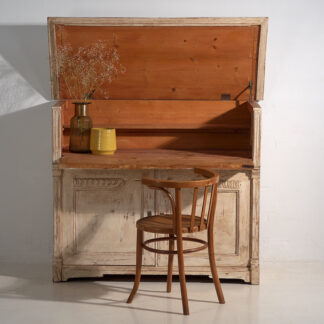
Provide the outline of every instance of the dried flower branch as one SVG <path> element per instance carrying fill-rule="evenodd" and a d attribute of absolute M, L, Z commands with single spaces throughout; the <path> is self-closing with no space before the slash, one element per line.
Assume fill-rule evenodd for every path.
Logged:
<path fill-rule="evenodd" d="M 100 40 L 85 47 L 80 47 L 76 50 L 73 51 L 72 46 L 69 44 L 59 46 L 57 50 L 57 67 L 59 75 L 63 80 L 71 98 L 86 101 L 93 98 L 95 92 L 106 82 L 111 83 L 116 76 L 120 73 L 125 73 L 126 69 L 120 62 L 118 51 L 116 47 L 111 45 L 106 41 Z M 104 90 L 104 98 L 107 99 L 108 97 L 107 89 Z"/>

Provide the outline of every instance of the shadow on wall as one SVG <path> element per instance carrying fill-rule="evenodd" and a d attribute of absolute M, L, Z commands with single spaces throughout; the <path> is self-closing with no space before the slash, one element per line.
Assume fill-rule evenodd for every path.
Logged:
<path fill-rule="evenodd" d="M 0 261 L 41 263 L 51 261 L 52 233 L 52 203 L 51 199 L 52 193 L 51 166 L 51 103 L 46 103 L 0 117 L 0 204 L 1 208 L 0 217 Z"/>
<path fill-rule="evenodd" d="M 33 88 L 46 99 L 50 100 L 51 96 L 50 85 L 49 58 L 48 44 L 47 25 L 38 25 L 36 26 L 0 26 L 0 37 L 1 41 L 0 48 L 0 54 L 30 85 Z"/>
<path fill-rule="evenodd" d="M 0 148 L 0 261 L 41 263 L 46 262 L 51 262 L 52 238 L 52 200 L 51 157 L 51 102 L 29 107 L 34 102 L 44 101 L 44 98 L 51 99 L 47 30 L 47 26 L 0 26 L 0 54 L 9 65 L 0 71 L 2 85 L 5 92 L 0 104 Z M 26 82 L 20 82 L 20 75 Z"/>

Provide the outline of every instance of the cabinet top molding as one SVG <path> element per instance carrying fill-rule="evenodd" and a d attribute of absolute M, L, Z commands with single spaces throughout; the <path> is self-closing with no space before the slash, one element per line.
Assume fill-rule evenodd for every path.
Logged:
<path fill-rule="evenodd" d="M 235 25 L 239 26 L 254 25 L 267 25 L 268 17 L 226 17 L 222 18 L 218 17 L 204 17 L 172 18 L 146 18 L 124 17 L 47 17 L 48 24 L 83 25 L 121 25 L 132 26 L 136 25 L 143 26 L 156 26 L 171 25 L 169 26 L 212 25 L 219 26 L 228 25 L 232 26 Z"/>
<path fill-rule="evenodd" d="M 249 81 L 253 81 L 252 96 L 255 100 L 263 100 L 266 44 L 268 17 L 231 18 L 106 18 L 48 17 L 48 24 L 52 93 L 53 99 L 69 99 L 62 83 L 58 76 L 56 62 L 57 44 L 71 43 L 73 48 L 87 44 L 100 39 L 109 39 L 111 35 L 116 36 L 121 62 L 126 67 L 127 71 L 109 86 L 110 99 L 177 99 L 198 100 L 203 99 L 220 100 L 223 95 L 232 99 L 238 96 L 240 101 L 248 98 L 249 92 L 247 88 Z M 103 99 L 99 92 L 96 99 Z"/>

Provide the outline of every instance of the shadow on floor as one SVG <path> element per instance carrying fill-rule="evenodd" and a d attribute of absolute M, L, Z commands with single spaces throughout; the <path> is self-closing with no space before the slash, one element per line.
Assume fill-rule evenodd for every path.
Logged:
<path fill-rule="evenodd" d="M 26 299 L 63 302 L 79 303 L 88 305 L 116 307 L 123 309 L 131 309 L 151 312 L 166 313 L 182 315 L 182 310 L 180 307 L 178 312 L 173 312 L 142 307 L 138 307 L 138 303 L 134 302 L 130 305 L 126 304 L 126 301 L 132 288 L 134 276 L 124 276 L 108 275 L 98 279 L 85 278 L 79 279 L 71 279 L 67 282 L 55 283 L 51 283 L 51 267 L 48 265 L 23 265 L 19 266 L 1 265 L 0 270 L 0 299 Z M 181 299 L 178 276 L 174 276 L 174 282 L 173 291 L 178 295 L 176 297 L 159 288 L 150 290 L 139 287 L 137 297 L 145 296 L 149 302 L 152 298 L 159 299 L 168 300 L 181 303 Z M 212 280 L 206 276 L 187 276 L 187 282 L 208 283 L 212 284 Z M 162 282 L 166 284 L 166 276 L 143 276 L 141 282 Z M 189 302 L 195 302 L 211 304 L 218 304 L 216 293 L 212 300 L 191 299 L 189 295 Z M 237 280 L 226 280 L 225 283 L 237 283 Z"/>

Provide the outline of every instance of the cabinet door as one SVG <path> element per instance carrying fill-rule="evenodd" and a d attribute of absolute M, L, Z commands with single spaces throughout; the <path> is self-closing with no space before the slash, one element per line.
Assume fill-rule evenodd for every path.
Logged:
<path fill-rule="evenodd" d="M 151 171 L 115 170 L 65 170 L 63 176 L 63 196 L 62 239 L 63 261 L 64 265 L 135 265 L 136 239 L 136 222 L 139 218 L 152 212 L 154 207 L 154 192 L 143 187 L 140 181 L 142 175 L 152 176 Z M 143 265 L 155 265 L 155 256 L 151 253 L 144 253 Z M 150 233 L 144 238 L 151 238 Z"/>
<path fill-rule="evenodd" d="M 248 265 L 249 259 L 250 207 L 250 180 L 247 174 L 242 172 L 219 171 L 220 175 L 214 227 L 214 244 L 216 261 L 218 266 L 244 266 Z M 200 251 L 200 252 L 185 254 L 185 266 L 209 266 L 209 262 L 207 250 Z M 160 170 L 158 177 L 169 179 L 186 180 L 199 178 L 190 170 L 176 171 Z M 193 189 L 182 189 L 182 205 L 184 214 L 191 214 Z M 158 212 L 171 213 L 169 201 L 165 199 L 162 193 L 158 193 L 157 198 L 157 208 Z M 201 213 L 203 197 L 203 190 L 199 190 L 197 205 L 197 215 Z M 185 234 L 185 236 L 200 238 L 207 241 L 207 231 L 191 234 Z M 167 266 L 167 257 L 158 253 L 157 262 L 158 266 Z M 198 246 L 200 244 L 189 242 L 184 242 L 184 248 L 190 248 Z M 159 248 L 167 249 L 167 242 L 159 243 Z"/>

